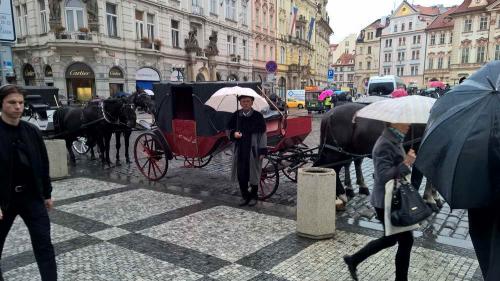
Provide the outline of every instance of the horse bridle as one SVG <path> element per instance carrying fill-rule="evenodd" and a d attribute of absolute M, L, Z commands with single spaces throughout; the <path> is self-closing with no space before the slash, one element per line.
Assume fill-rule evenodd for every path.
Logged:
<path fill-rule="evenodd" d="M 111 115 L 105 111 L 104 106 L 104 101 L 99 102 L 99 106 L 103 115 L 104 120 L 108 123 L 114 125 L 121 125 L 127 127 L 129 126 L 125 123 L 121 122 L 119 116 L 115 119 L 118 119 L 115 121 L 111 121 L 110 119 Z M 124 107 L 128 106 L 132 106 L 131 104 L 125 103 L 121 105 L 120 110 Z"/>

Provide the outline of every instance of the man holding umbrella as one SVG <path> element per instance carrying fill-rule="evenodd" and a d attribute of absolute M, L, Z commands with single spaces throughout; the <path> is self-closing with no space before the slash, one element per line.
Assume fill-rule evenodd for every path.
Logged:
<path fill-rule="evenodd" d="M 500 60 L 489 63 L 438 100 L 432 109 L 427 129 L 420 147 L 418 159 L 416 165 L 433 184 L 445 199 L 452 209 L 468 209 L 469 221 L 469 230 L 483 276 L 486 281 L 500 280 L 500 105 Z"/>
<path fill-rule="evenodd" d="M 232 180 L 237 180 L 241 191 L 243 199 L 239 206 L 254 206 L 257 202 L 257 194 L 261 171 L 262 161 L 267 152 L 267 145 L 266 124 L 262 114 L 252 108 L 253 103 L 255 99 L 253 96 L 239 95 L 238 99 L 241 109 L 236 111 L 230 120 L 228 127 L 230 131 L 230 138 L 235 144 L 233 155 L 232 176 Z M 249 193 L 249 183 L 251 190 Z"/>

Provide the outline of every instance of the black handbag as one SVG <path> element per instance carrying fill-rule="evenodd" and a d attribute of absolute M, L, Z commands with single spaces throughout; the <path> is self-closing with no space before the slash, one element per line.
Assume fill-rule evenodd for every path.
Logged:
<path fill-rule="evenodd" d="M 394 226 L 398 226 L 402 227 L 416 224 L 424 220 L 432 214 L 432 209 L 428 206 L 415 188 L 410 183 L 405 180 L 394 180 L 394 188 L 392 196 L 391 211 L 391 222 Z"/>

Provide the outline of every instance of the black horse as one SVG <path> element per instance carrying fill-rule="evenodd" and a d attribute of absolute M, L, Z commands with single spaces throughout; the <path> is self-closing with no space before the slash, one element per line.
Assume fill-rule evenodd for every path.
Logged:
<path fill-rule="evenodd" d="M 333 109 L 324 116 L 321 122 L 320 135 L 320 157 L 314 166 L 327 166 L 338 163 L 330 168 L 335 169 L 337 176 L 337 183 L 336 187 L 337 194 L 341 199 L 343 194 L 349 197 L 354 197 L 354 192 L 350 186 L 350 177 L 349 168 L 351 163 L 354 162 L 355 166 L 357 182 L 360 188 L 359 193 L 368 195 L 369 192 L 364 180 L 361 167 L 362 163 L 364 157 L 370 157 L 375 143 L 386 126 L 384 122 L 375 120 L 360 118 L 354 119 L 356 112 L 366 106 L 365 104 L 355 103 L 346 103 Z M 405 143 L 408 148 L 418 148 L 419 142 L 419 138 L 423 136 L 425 125 L 413 125 L 406 136 Z M 347 192 L 342 183 L 338 174 L 343 167 L 348 188 Z"/>
<path fill-rule="evenodd" d="M 136 108 L 141 109 L 150 114 L 154 115 L 155 111 L 155 103 L 150 96 L 145 93 L 141 92 L 136 92 L 134 93 L 128 97 L 128 99 Z"/>

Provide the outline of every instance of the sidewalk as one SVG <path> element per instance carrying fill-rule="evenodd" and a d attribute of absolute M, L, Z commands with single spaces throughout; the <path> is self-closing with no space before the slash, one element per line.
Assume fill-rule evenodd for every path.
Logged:
<path fill-rule="evenodd" d="M 138 178 L 118 173 L 112 169 L 99 169 L 80 166 L 72 171 L 73 178 L 55 182 L 53 196 L 56 201 L 56 208 L 51 213 L 53 239 L 56 249 L 60 280 L 250 280 L 351 280 L 342 261 L 342 255 L 353 252 L 372 239 L 381 235 L 379 231 L 358 227 L 341 220 L 337 222 L 338 231 L 334 239 L 316 241 L 297 237 L 295 233 L 295 208 L 271 203 L 259 203 L 256 208 L 237 208 L 238 197 L 164 183 L 148 183 Z M 427 241 L 417 236 L 412 256 L 409 280 L 480 280 L 477 261 L 472 250 Z M 25 226 L 18 218 L 6 242 L 2 262 L 5 280 L 40 280 Z M 373 257 L 359 267 L 360 280 L 393 280 L 395 246 Z"/>

